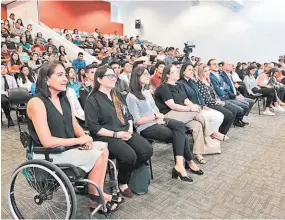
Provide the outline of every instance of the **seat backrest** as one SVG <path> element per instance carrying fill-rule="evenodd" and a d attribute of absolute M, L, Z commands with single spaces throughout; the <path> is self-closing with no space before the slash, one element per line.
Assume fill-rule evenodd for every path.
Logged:
<path fill-rule="evenodd" d="M 20 88 L 12 88 L 8 90 L 8 95 L 10 103 L 10 104 L 15 105 L 22 104 L 26 104 L 29 100 L 31 97 L 27 89 L 22 87 L 18 87 Z"/>

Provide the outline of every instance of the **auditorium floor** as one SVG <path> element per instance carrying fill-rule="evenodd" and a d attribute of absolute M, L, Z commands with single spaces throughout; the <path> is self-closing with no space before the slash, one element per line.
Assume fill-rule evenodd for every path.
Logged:
<path fill-rule="evenodd" d="M 250 122 L 250 126 L 243 128 L 232 128 L 229 134 L 230 140 L 222 144 L 222 155 L 205 156 L 208 163 L 200 166 L 205 172 L 204 176 L 191 175 L 195 182 L 191 185 L 170 178 L 173 161 L 172 150 L 168 145 L 156 144 L 153 158 L 154 178 L 149 188 L 149 192 L 143 196 L 136 196 L 132 199 L 128 199 L 118 212 L 114 214 L 112 218 L 136 219 L 189 218 L 238 218 L 267 218 L 281 219 L 285 218 L 285 114 L 274 117 L 262 116 L 257 115 L 257 106 L 246 120 Z M 7 186 L 12 172 L 19 164 L 25 160 L 25 152 L 19 141 L 19 134 L 17 126 L 8 129 L 5 120 L 1 132 L 2 138 L 1 149 L 1 158 L 2 166 L 1 171 L 2 183 L 1 188 L 2 202 L 1 213 L 3 218 L 12 218 L 7 204 Z M 77 217 L 81 219 L 88 218 L 87 199 L 79 196 Z"/>

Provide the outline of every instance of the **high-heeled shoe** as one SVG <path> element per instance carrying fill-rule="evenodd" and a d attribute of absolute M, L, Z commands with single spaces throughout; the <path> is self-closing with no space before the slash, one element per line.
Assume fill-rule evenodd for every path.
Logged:
<path fill-rule="evenodd" d="M 172 178 L 175 179 L 179 179 L 186 182 L 193 183 L 193 179 L 191 177 L 185 176 L 181 176 L 183 175 L 179 172 L 174 168 L 173 167 L 172 174 Z"/>
<path fill-rule="evenodd" d="M 192 173 L 199 175 L 203 175 L 204 174 L 203 170 L 199 169 L 200 170 L 193 170 L 190 166 L 189 169 Z"/>

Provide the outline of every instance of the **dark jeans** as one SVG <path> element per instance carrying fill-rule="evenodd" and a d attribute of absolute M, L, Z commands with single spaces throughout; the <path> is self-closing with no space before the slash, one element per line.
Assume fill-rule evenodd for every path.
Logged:
<path fill-rule="evenodd" d="M 227 103 L 223 106 L 217 105 L 209 106 L 209 107 L 218 111 L 224 114 L 224 118 L 223 122 L 220 127 L 219 130 L 219 132 L 223 134 L 227 134 L 237 115 L 238 110 L 232 105 L 231 105 L 228 103 Z"/>
<path fill-rule="evenodd" d="M 12 118 L 10 116 L 10 104 L 9 100 L 7 96 L 3 94 L 1 94 L 1 108 L 2 108 L 7 119 L 8 119 Z"/>
<path fill-rule="evenodd" d="M 263 88 L 257 89 L 259 88 L 254 88 L 253 87 L 252 92 L 256 94 L 257 93 L 263 94 L 262 95 L 262 97 L 266 97 L 266 107 L 270 107 L 270 106 L 273 102 L 277 102 L 277 98 L 275 93 L 275 89 L 273 88 Z"/>
<path fill-rule="evenodd" d="M 96 138 L 96 141 L 102 141 L 108 143 L 108 148 L 110 153 L 110 157 L 116 158 L 118 162 L 118 180 L 119 184 L 127 184 L 131 173 L 134 169 L 139 168 L 152 156 L 153 152 L 153 148 L 151 144 L 141 136 L 134 132 L 132 136 L 128 141 L 124 141 L 120 139 L 111 137 L 102 137 Z"/>
<path fill-rule="evenodd" d="M 285 101 L 285 87 L 281 87 L 283 86 L 279 87 L 276 87 L 276 90 L 277 94 L 281 101 Z"/>
<path fill-rule="evenodd" d="M 192 157 L 189 145 L 189 140 L 186 134 L 186 130 L 185 123 L 172 119 L 166 119 L 167 123 L 164 125 L 156 124 L 149 127 L 145 129 L 140 133 L 143 137 L 160 141 L 173 144 L 173 149 L 175 157 L 176 156 L 183 156 L 187 162 L 192 161 Z"/>

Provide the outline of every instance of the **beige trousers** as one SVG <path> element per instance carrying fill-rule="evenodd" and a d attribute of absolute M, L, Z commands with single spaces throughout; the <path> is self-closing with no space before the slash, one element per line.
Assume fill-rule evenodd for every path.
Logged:
<path fill-rule="evenodd" d="M 205 138 L 206 136 L 210 136 L 214 131 L 211 125 L 208 120 L 204 120 L 204 118 L 201 113 L 195 112 L 180 112 L 172 110 L 166 114 L 164 118 L 169 118 L 176 119 L 176 120 L 184 122 L 186 125 L 186 127 L 191 128 L 193 131 L 193 140 L 194 138 L 193 153 L 196 154 L 204 154 L 205 150 Z"/>

